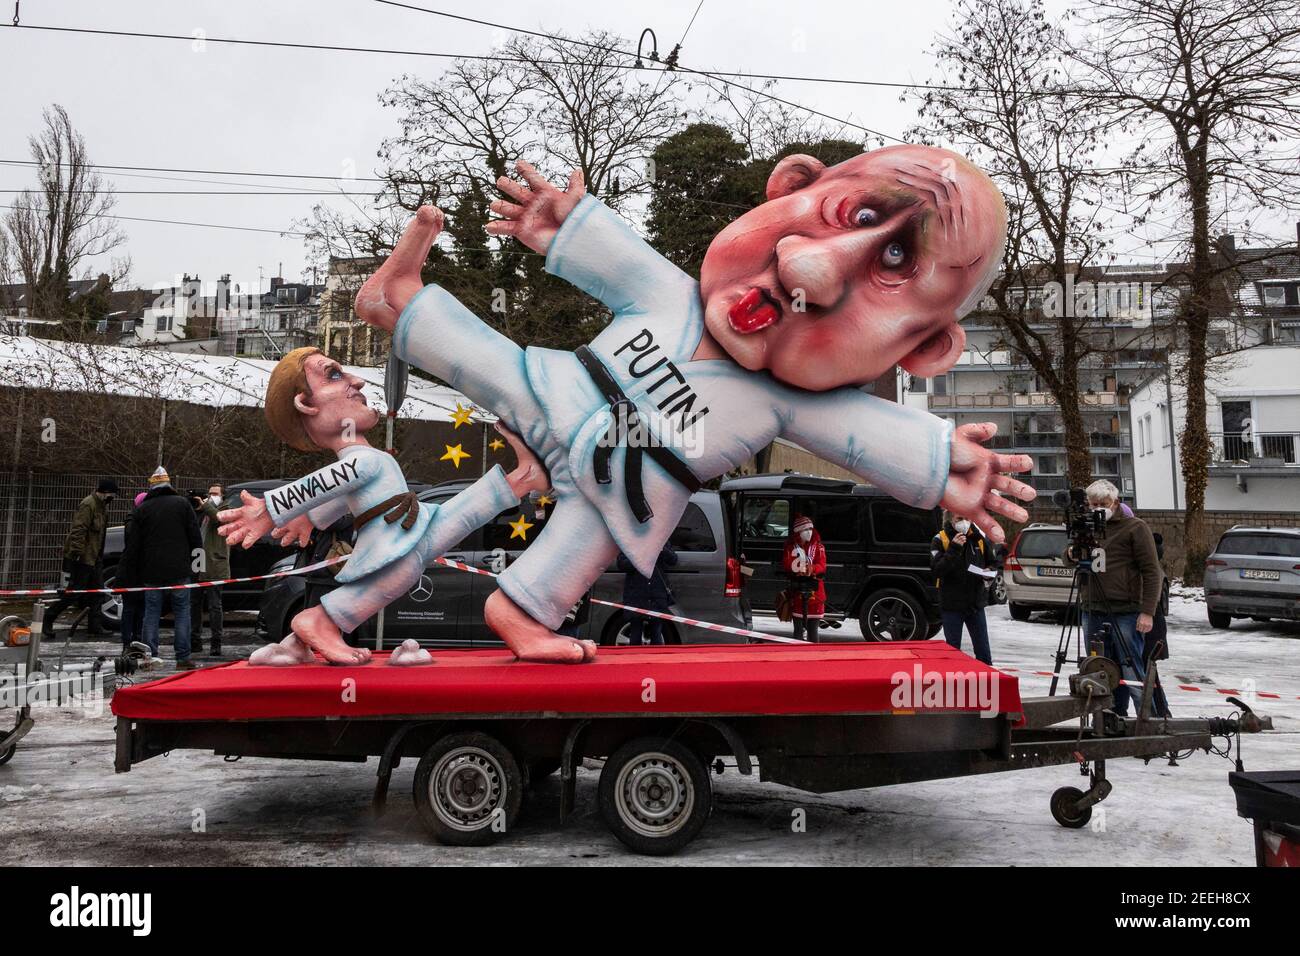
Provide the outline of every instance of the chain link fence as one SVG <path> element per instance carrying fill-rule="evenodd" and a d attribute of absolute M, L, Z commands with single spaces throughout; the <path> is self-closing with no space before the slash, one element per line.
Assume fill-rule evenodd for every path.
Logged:
<path fill-rule="evenodd" d="M 0 476 L 0 578 L 0 588 L 30 588 L 58 586 L 62 570 L 62 554 L 65 539 L 78 506 L 83 499 L 94 491 L 100 479 L 110 476 L 118 483 L 119 493 L 109 506 L 108 528 L 123 524 L 138 493 L 148 489 L 147 475 L 101 474 L 50 474 L 16 469 Z M 212 482 L 226 483 L 217 478 L 172 475 L 172 486 L 183 494 L 192 489 L 205 491 Z"/>

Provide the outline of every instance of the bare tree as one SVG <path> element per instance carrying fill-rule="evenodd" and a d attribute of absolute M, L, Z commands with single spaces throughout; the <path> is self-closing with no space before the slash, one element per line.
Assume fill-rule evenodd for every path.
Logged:
<path fill-rule="evenodd" d="M 775 87 L 775 80 L 727 82 L 710 76 L 705 81 L 712 93 L 706 117 L 731 132 L 744 144 L 750 157 L 774 157 L 782 154 L 787 147 L 833 139 L 861 141 L 860 132 L 840 124 L 830 123 L 815 114 L 772 97 L 769 92 Z"/>
<path fill-rule="evenodd" d="M 1105 310 L 1078 307 L 1066 290 L 1075 288 L 1087 269 L 1100 263 L 1107 248 L 1100 215 L 1116 177 L 1099 174 L 1096 167 L 1102 124 L 1074 108 L 1058 51 L 1065 38 L 1060 26 L 1048 19 L 1042 0 L 957 0 L 954 10 L 955 33 L 937 38 L 933 51 L 942 72 L 931 87 L 918 94 L 921 123 L 913 132 L 926 141 L 952 145 L 986 170 L 996 180 L 1008 203 L 1009 227 L 1001 275 L 990 290 L 994 308 L 980 314 L 998 326 L 1007 347 L 1033 370 L 1059 406 L 1070 483 L 1085 485 L 1092 479 L 1091 443 L 1082 403 L 1080 374 L 1116 345 L 1105 329 Z M 1031 291 L 1055 282 L 1055 295 L 1041 303 Z"/>
<path fill-rule="evenodd" d="M 1170 229 L 1188 253 L 1179 319 L 1185 360 L 1177 375 L 1186 396 L 1186 421 L 1178 442 L 1187 494 L 1184 527 L 1187 555 L 1185 580 L 1199 584 L 1208 550 L 1203 519 L 1211 451 L 1205 394 L 1210 328 L 1223 297 L 1222 275 L 1239 265 L 1220 255 L 1212 238 L 1211 196 L 1216 189 L 1233 192 L 1248 207 L 1296 208 L 1299 178 L 1294 151 L 1300 128 L 1300 9 L 1293 0 L 1098 0 L 1089 8 L 1094 42 L 1073 55 L 1090 73 L 1092 108 L 1104 109 L 1116 123 L 1126 123 L 1144 140 L 1142 172 L 1150 186 L 1148 202 L 1177 199 L 1186 211 Z"/>
<path fill-rule="evenodd" d="M 111 189 L 91 164 L 83 137 L 75 130 L 65 109 L 57 104 L 44 111 L 44 128 L 29 139 L 31 155 L 37 164 L 38 188 L 20 193 L 5 218 L 18 268 L 26 283 L 33 317 L 61 321 L 69 316 L 68 299 L 69 284 L 85 261 L 107 253 L 119 246 L 126 238 L 110 215 L 115 202 Z"/>

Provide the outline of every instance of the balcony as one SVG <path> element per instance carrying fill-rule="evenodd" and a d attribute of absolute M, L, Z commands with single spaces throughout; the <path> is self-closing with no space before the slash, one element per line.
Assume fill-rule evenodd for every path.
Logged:
<path fill-rule="evenodd" d="M 1047 450 L 1064 452 L 1066 448 L 1065 435 L 1059 432 L 1011 432 L 1013 433 L 996 435 L 985 443 L 987 447 L 1018 452 L 1040 451 Z M 1127 433 L 1093 432 L 1087 434 L 1089 451 L 1131 451 L 1131 435 Z"/>
<path fill-rule="evenodd" d="M 1002 391 L 982 393 L 962 393 L 950 395 L 928 395 L 928 407 L 933 410 L 956 411 L 968 410 L 993 411 L 1006 410 L 1045 409 L 1058 407 L 1054 396 L 1049 392 L 1033 392 L 1013 393 Z M 1086 408 L 1112 408 L 1127 407 L 1127 396 L 1114 391 L 1081 393 L 1080 405 Z"/>
<path fill-rule="evenodd" d="M 1300 475 L 1300 461 L 1297 457 L 1297 451 L 1300 446 L 1300 432 L 1276 432 L 1238 431 L 1238 432 L 1210 432 L 1211 456 L 1210 473 L 1218 475 L 1281 476 Z"/>

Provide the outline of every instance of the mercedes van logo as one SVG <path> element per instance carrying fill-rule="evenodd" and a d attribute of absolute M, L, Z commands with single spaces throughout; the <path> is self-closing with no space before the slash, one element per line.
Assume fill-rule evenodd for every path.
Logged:
<path fill-rule="evenodd" d="M 413 587 L 409 593 L 411 600 L 418 603 L 426 601 L 432 596 L 433 590 L 433 585 L 429 576 L 422 574 L 417 584 Z"/>

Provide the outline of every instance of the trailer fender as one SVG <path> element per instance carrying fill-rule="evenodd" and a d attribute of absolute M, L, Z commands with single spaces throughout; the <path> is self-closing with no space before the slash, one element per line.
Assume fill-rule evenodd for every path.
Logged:
<path fill-rule="evenodd" d="M 416 728 L 440 725 L 446 721 L 413 721 L 402 724 L 390 737 L 381 756 L 377 773 L 377 779 L 372 800 L 372 811 L 376 817 L 382 816 L 386 808 L 386 799 L 393 769 L 400 765 L 401 756 L 400 751 L 401 745 L 409 733 Z"/>
<path fill-rule="evenodd" d="M 743 775 L 752 775 L 753 771 L 751 756 L 739 734 L 729 725 L 720 719 L 710 718 L 695 718 L 690 721 L 706 725 L 717 731 L 736 758 L 738 772 Z"/>

